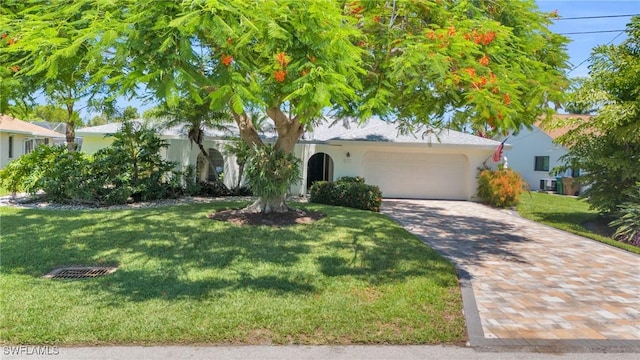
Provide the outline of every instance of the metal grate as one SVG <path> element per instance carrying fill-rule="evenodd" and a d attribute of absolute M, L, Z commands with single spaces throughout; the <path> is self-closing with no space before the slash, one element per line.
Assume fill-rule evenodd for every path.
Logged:
<path fill-rule="evenodd" d="M 45 278 L 56 279 L 76 279 L 91 278 L 98 277 L 110 274 L 116 271 L 117 267 L 95 267 L 75 266 L 70 267 L 64 267 L 53 270 L 45 275 L 44 276 Z"/>

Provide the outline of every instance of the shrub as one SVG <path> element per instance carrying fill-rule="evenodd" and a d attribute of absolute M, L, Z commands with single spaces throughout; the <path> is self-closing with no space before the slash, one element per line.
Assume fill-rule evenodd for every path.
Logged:
<path fill-rule="evenodd" d="M 525 183 L 519 173 L 516 172 L 511 169 L 501 169 L 497 170 L 483 169 L 479 175 L 479 180 L 478 195 L 482 202 L 495 207 L 499 207 L 503 208 L 517 205 L 519 201 L 519 197 L 525 188 Z"/>
<path fill-rule="evenodd" d="M 182 194 L 181 177 L 172 172 L 175 163 L 162 160 L 160 150 L 168 144 L 150 130 L 131 123 L 125 123 L 121 132 L 114 134 L 115 139 L 112 145 L 99 151 L 91 158 L 80 152 L 68 152 L 65 146 L 55 147 L 42 145 L 12 162 L 0 172 L 0 185 L 11 192 L 23 191 L 34 195 L 39 191 L 44 191 L 49 201 L 63 203 L 91 202 L 96 203 L 119 204 L 126 203 L 131 197 L 136 201 L 176 197 Z"/>
<path fill-rule="evenodd" d="M 344 177 L 332 182 L 322 181 L 316 182 L 311 186 L 310 191 L 311 195 L 310 202 L 324 204 L 348 207 L 379 212 L 380 207 L 382 200 L 382 194 L 378 186 L 366 184 L 364 178 L 360 177 Z"/>
<path fill-rule="evenodd" d="M 626 202 L 619 206 L 618 216 L 616 220 L 612 221 L 609 225 L 617 228 L 613 236 L 615 239 L 633 244 L 633 245 L 640 246 L 640 183 L 638 183 L 634 192 L 630 194 L 630 201 Z"/>
<path fill-rule="evenodd" d="M 300 179 L 300 160 L 291 153 L 286 153 L 269 144 L 261 147 L 257 147 L 253 149 L 251 156 L 246 166 L 246 177 L 249 185 L 255 195 L 264 199 L 268 202 L 274 201 L 285 196 L 291 185 Z"/>

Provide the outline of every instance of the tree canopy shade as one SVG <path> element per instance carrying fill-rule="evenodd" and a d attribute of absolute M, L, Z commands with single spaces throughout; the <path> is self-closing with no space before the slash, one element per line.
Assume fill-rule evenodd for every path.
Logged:
<path fill-rule="evenodd" d="M 640 183 L 640 17 L 635 16 L 627 26 L 628 38 L 619 45 L 597 46 L 593 51 L 589 78 L 583 80 L 581 85 L 573 94 L 574 101 L 585 107 L 597 109 L 597 113 L 588 123 L 570 119 L 561 125 L 576 128 L 557 140 L 571 149 L 566 157 L 567 165 L 584 170 L 582 180 L 592 185 L 583 195 L 588 198 L 591 206 L 604 213 L 614 211 L 633 193 L 637 191 L 637 183 Z"/>
<path fill-rule="evenodd" d="M 279 135 L 274 149 L 290 153 L 303 132 L 328 113 L 362 119 L 377 116 L 398 122 L 400 129 L 411 129 L 416 125 L 447 126 L 486 133 L 504 131 L 531 124 L 541 114 L 551 111 L 547 104 L 558 101 L 567 82 L 563 74 L 567 59 L 564 49 L 566 38 L 552 33 L 547 28 L 552 14 L 541 13 L 530 0 L 485 0 L 449 1 L 388 0 L 354 1 L 325 0 L 229 1 L 79 0 L 71 2 L 34 1 L 31 10 L 13 15 L 9 22 L 13 35 L 25 44 L 26 54 L 10 64 L 34 68 L 21 74 L 34 76 L 47 67 L 58 69 L 62 63 L 81 66 L 89 84 L 107 83 L 116 86 L 121 93 L 130 95 L 143 86 L 146 95 L 173 108 L 184 97 L 217 111 L 229 111 L 239 128 L 241 137 L 251 146 L 264 146 L 248 114 L 255 111 L 267 113 Z M 26 35 L 33 26 L 44 22 L 63 24 L 36 39 Z M 36 46 L 54 50 L 39 55 Z M 90 72 L 98 63 L 101 69 Z M 53 70 L 45 73 L 55 78 Z"/>

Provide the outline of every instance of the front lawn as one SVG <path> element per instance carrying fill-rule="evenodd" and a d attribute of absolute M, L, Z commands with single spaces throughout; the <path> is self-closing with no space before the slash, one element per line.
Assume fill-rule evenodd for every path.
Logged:
<path fill-rule="evenodd" d="M 614 246 L 636 253 L 640 254 L 640 247 L 614 240 L 605 234 L 613 231 L 607 227 L 608 221 L 600 217 L 596 211 L 589 209 L 589 204 L 585 201 L 574 197 L 535 192 L 530 192 L 531 196 L 526 193 L 521 195 L 520 199 L 520 203 L 517 208 L 520 215 L 534 221 L 543 223 L 553 227 L 602 242 Z"/>
<path fill-rule="evenodd" d="M 299 207 L 325 212 L 327 217 L 312 224 L 281 228 L 238 226 L 206 219 L 207 212 L 244 205 L 239 203 L 215 203 L 129 210 L 56 211 L 1 208 L 0 341 L 6 344 L 171 344 L 194 343 L 219 344 L 335 344 L 368 343 L 412 344 L 461 342 L 466 338 L 458 283 L 453 266 L 384 215 L 359 210 L 308 204 Z M 118 270 L 112 275 L 86 280 L 48 280 L 40 276 L 60 265 L 118 265 Z"/>

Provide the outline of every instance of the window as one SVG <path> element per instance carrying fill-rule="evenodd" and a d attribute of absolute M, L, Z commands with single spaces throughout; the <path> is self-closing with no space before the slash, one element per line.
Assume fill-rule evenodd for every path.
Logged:
<path fill-rule="evenodd" d="M 8 141 L 8 156 L 9 158 L 13 158 L 14 154 L 13 153 L 13 148 L 14 140 L 13 136 L 9 136 Z"/>
<path fill-rule="evenodd" d="M 31 152 L 39 145 L 44 143 L 44 140 L 42 139 L 30 139 L 25 141 L 25 154 L 27 154 Z"/>
<path fill-rule="evenodd" d="M 211 148 L 209 150 L 209 162 L 208 181 L 216 181 L 216 176 L 220 177 L 224 171 L 224 160 L 222 154 L 215 149 Z M 214 167 L 211 167 L 212 163 Z"/>
<path fill-rule="evenodd" d="M 534 170 L 537 171 L 549 171 L 549 156 L 536 156 L 535 159 L 535 163 Z"/>

